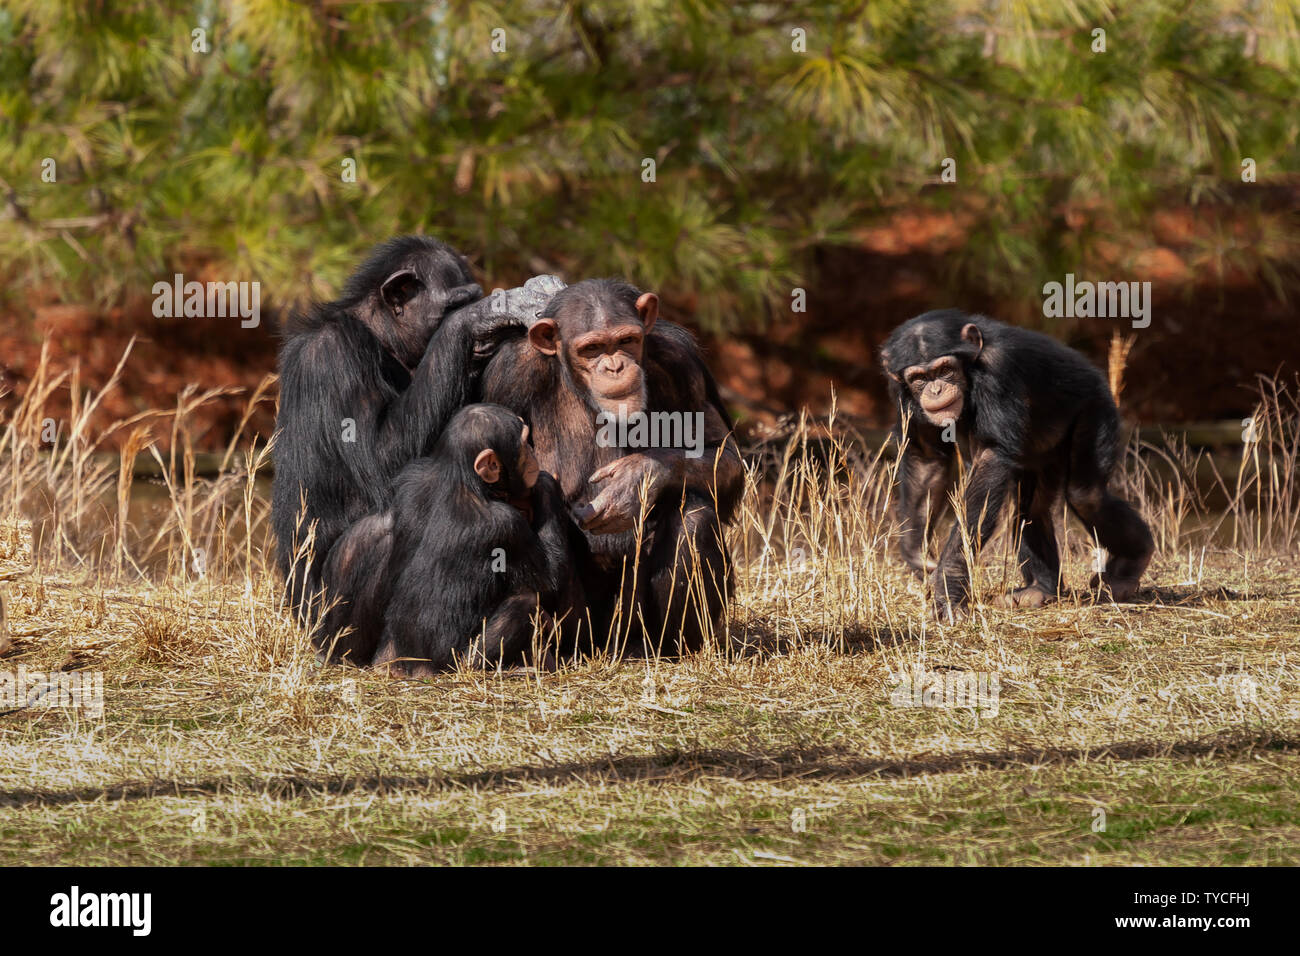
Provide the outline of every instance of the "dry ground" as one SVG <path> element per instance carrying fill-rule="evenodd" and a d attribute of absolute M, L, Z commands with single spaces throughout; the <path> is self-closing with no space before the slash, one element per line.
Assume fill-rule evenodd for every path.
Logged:
<path fill-rule="evenodd" d="M 240 456 L 215 484 L 188 477 L 183 453 L 168 468 L 169 515 L 159 527 L 132 529 L 130 472 L 98 472 L 76 448 L 75 421 L 67 456 L 31 456 L 39 411 L 9 421 L 0 465 L 12 516 L 0 523 L 0 571 L 11 641 L 0 670 L 103 672 L 103 714 L 37 705 L 0 712 L 0 864 L 219 863 L 1147 864 L 1300 863 L 1300 563 L 1296 548 L 1295 417 L 1272 407 L 1259 416 L 1270 428 L 1221 488 L 1229 501 L 1217 511 L 1178 481 L 1156 482 L 1136 454 L 1127 463 L 1130 491 L 1151 521 L 1162 550 L 1136 603 L 1114 606 L 1081 592 L 1040 611 L 1004 611 L 981 605 L 966 623 L 943 627 L 925 618 L 922 588 L 889 558 L 888 463 L 846 451 L 836 481 L 803 455 L 806 427 L 753 481 L 733 539 L 741 573 L 726 653 L 713 649 L 687 660 L 568 661 L 557 672 L 454 673 L 429 682 L 398 682 L 356 669 L 319 666 L 281 612 L 264 550 L 266 504 Z M 900 706 L 895 688 L 933 674 L 996 678 L 997 696 L 980 707 Z M 1006 538 L 984 550 L 978 585 L 985 599 L 1012 582 Z M 1088 578 L 1089 549 L 1074 527 L 1067 581 L 1078 587 Z M 119 510 L 97 526 L 87 504 L 115 491 Z"/>
<path fill-rule="evenodd" d="M 0 717 L 0 863 L 782 863 L 1296 863 L 1300 861 L 1300 595 L 1295 563 L 1269 561 L 1248 571 L 1225 558 L 1209 562 L 1202 584 L 1181 584 L 1178 566 L 1163 565 L 1140 606 L 1067 605 L 1033 612 L 990 612 L 965 627 L 916 626 L 884 643 L 822 641 L 811 633 L 778 652 L 679 661 L 585 662 L 556 673 L 454 674 L 430 683 L 396 682 L 351 669 L 323 668 L 286 648 L 256 667 L 251 646 L 264 640 L 241 595 L 205 585 L 161 591 L 78 586 L 56 576 L 11 587 L 11 622 L 16 644 L 3 664 L 44 669 L 78 666 L 106 672 L 103 717 L 37 707 Z M 997 711 L 894 706 L 897 676 L 915 667 L 1000 674 Z M 920 599 L 899 576 L 900 603 L 919 615 Z M 762 602 L 746 590 L 739 612 Z"/>

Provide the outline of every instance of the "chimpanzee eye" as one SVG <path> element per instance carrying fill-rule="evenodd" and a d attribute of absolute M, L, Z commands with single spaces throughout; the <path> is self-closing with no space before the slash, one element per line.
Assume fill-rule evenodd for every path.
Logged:
<path fill-rule="evenodd" d="M 619 343 L 620 347 L 627 349 L 633 348 L 637 345 L 639 340 L 634 335 L 620 339 Z"/>

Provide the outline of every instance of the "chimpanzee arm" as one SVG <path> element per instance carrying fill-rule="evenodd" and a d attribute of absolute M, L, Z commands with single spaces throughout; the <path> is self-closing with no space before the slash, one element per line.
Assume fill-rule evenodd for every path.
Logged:
<path fill-rule="evenodd" d="M 410 385 L 382 412 L 377 422 L 376 452 L 391 474 L 412 459 L 429 453 L 451 416 L 473 398 L 477 345 L 480 339 L 492 337 L 494 324 L 509 324 L 510 316 L 495 317 L 474 311 L 471 305 L 449 316 L 432 337 L 417 367 L 412 371 Z"/>
<path fill-rule="evenodd" d="M 636 511 L 640 482 L 649 475 L 649 501 L 653 503 L 666 495 L 679 496 L 684 492 L 696 492 L 712 502 L 716 500 L 719 513 L 724 522 L 730 520 L 743 489 L 744 474 L 743 466 L 734 438 L 723 431 L 720 418 L 710 406 L 700 412 L 706 424 L 702 449 L 663 448 L 649 449 L 627 455 L 597 470 L 591 477 L 592 483 L 614 479 L 591 504 L 592 513 L 600 512 L 609 504 L 609 517 L 616 520 Z M 605 527 L 603 520 L 589 525 L 584 519 L 584 526 L 597 534 Z M 625 506 L 618 505 L 626 497 Z"/>
<path fill-rule="evenodd" d="M 696 491 L 715 501 L 722 522 L 730 522 L 743 491 L 745 470 L 733 434 L 734 425 L 719 392 L 716 381 L 704 361 L 697 344 L 684 330 L 666 324 L 663 330 L 675 338 L 683 355 L 680 361 L 689 383 L 687 404 L 694 410 L 702 414 L 704 427 L 703 454 L 694 458 L 679 453 L 674 462 L 669 487 Z"/>
<path fill-rule="evenodd" d="M 969 601 L 969 571 L 963 549 L 963 525 L 968 531 L 972 547 L 977 550 L 983 546 L 996 528 L 1002 506 L 1015 477 L 1015 470 L 1011 462 L 994 450 L 987 448 L 978 453 L 969 476 L 963 500 L 964 511 L 950 534 L 932 578 L 934 604 L 940 616 L 952 621 Z"/>
<path fill-rule="evenodd" d="M 562 633 L 570 637 L 576 636 L 587 616 L 587 596 L 580 575 L 576 571 L 587 552 L 588 545 L 585 538 L 574 523 L 557 480 L 547 472 L 541 472 L 534 496 L 534 507 L 538 509 L 537 531 L 542 553 L 544 582 L 542 586 L 543 606 L 552 612 Z"/>
<path fill-rule="evenodd" d="M 716 496 L 722 520 L 729 521 L 743 490 L 744 474 L 742 460 L 729 426 L 711 403 L 701 410 L 705 427 L 703 453 L 698 457 L 690 457 L 684 449 L 660 449 L 647 453 L 657 458 L 669 468 L 665 477 L 663 490 L 675 492 L 681 489 L 698 492 L 711 500 Z"/>
<path fill-rule="evenodd" d="M 932 571 L 938 566 L 928 558 L 928 538 L 948 507 L 948 496 L 952 485 L 954 458 L 951 443 L 927 443 L 916 429 L 912 429 L 905 444 L 901 443 L 898 467 L 898 495 L 895 504 L 895 513 L 901 532 L 899 546 L 903 561 L 917 573 L 922 574 Z"/>
<path fill-rule="evenodd" d="M 351 418 L 357 423 L 357 443 L 367 442 L 369 457 L 343 454 L 358 486 L 375 483 L 376 477 L 385 484 L 409 461 L 429 453 L 452 415 L 475 397 L 478 377 L 506 330 L 524 325 L 522 316 L 512 311 L 494 311 L 482 300 L 451 313 L 432 336 L 406 387 L 394 389 L 394 381 L 400 385 L 406 374 L 366 330 L 362 330 L 375 354 L 364 361 L 338 362 L 336 350 L 345 345 L 336 336 L 323 337 L 311 346 L 321 369 L 330 369 L 330 374 L 317 376 L 321 386 L 317 408 L 331 430 L 340 428 L 342 419 Z"/>
<path fill-rule="evenodd" d="M 469 328 L 460 324 L 442 328 L 434 336 L 411 377 L 362 324 L 344 319 L 327 323 L 288 350 L 282 363 L 281 404 L 281 435 L 277 442 L 277 472 L 301 476 L 311 499 L 347 498 L 342 489 L 331 495 L 328 485 L 343 478 L 322 473 L 326 462 L 337 462 L 361 497 L 359 513 L 375 510 L 386 502 L 388 484 L 405 463 L 427 452 L 453 413 L 467 400 L 473 343 Z M 320 529 L 331 541 L 343 528 Z M 344 524 L 358 515 L 339 515 Z"/>
<path fill-rule="evenodd" d="M 559 490 L 552 476 L 542 471 L 532 497 L 535 508 L 541 508 L 537 534 L 514 514 L 509 524 L 503 523 L 498 543 L 507 551 L 508 596 L 496 606 L 471 638 L 468 650 L 469 661 L 476 667 L 492 667 L 520 662 L 529 648 L 534 632 L 534 615 L 549 613 L 554 607 L 557 593 L 572 577 L 567 540 L 567 516 Z"/>
<path fill-rule="evenodd" d="M 572 522 L 563 498 L 563 494 L 555 478 L 547 472 L 540 472 L 533 496 L 534 504 L 538 511 L 536 518 L 537 534 L 541 546 L 543 583 L 542 590 L 554 594 L 560 593 L 573 575 L 573 563 L 570 545 Z"/>

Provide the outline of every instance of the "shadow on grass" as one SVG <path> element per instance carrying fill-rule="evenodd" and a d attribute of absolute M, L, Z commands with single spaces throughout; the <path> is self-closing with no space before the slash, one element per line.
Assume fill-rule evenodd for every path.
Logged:
<path fill-rule="evenodd" d="M 224 777 L 188 782 L 175 780 L 129 781 L 110 786 L 57 790 L 13 790 L 0 794 L 0 807 L 15 808 L 64 806 L 105 801 L 130 801 L 166 797 L 259 793 L 282 799 L 363 793 L 431 792 L 488 788 L 505 789 L 537 785 L 666 783 L 678 784 L 702 777 L 724 777 L 740 781 L 844 780 L 868 777 L 892 779 L 940 773 L 1017 769 L 1110 760 L 1132 761 L 1172 757 L 1243 757 L 1257 751 L 1300 754 L 1300 738 L 1282 738 L 1264 734 L 1210 737 L 1184 741 L 1129 741 L 1088 748 L 1052 748 L 925 755 L 900 759 L 862 758 L 846 748 L 816 747 L 765 754 L 723 749 L 667 750 L 654 754 L 465 773 L 452 772 L 417 775 L 338 775 L 315 778 L 303 775 Z"/>
<path fill-rule="evenodd" d="M 796 634 L 788 624 L 781 628 L 779 634 L 776 626 L 765 622 L 750 622 L 743 627 L 736 629 L 731 636 L 731 654 L 741 658 L 756 657 L 760 659 L 788 654 L 794 650 L 816 645 L 822 645 L 844 653 L 853 654 L 871 653 L 913 640 L 916 635 L 885 627 L 849 627 L 841 629 L 825 629 L 803 628 Z"/>
<path fill-rule="evenodd" d="M 1248 596 L 1240 592 L 1224 587 L 1207 588 L 1189 585 L 1187 586 L 1153 587 L 1140 590 L 1134 603 L 1188 607 L 1196 607 L 1214 603 L 1265 600 L 1270 597 L 1269 593 L 1261 591 Z"/>
<path fill-rule="evenodd" d="M 1258 601 L 1276 599 L 1283 595 L 1261 590 L 1248 595 L 1225 587 L 1188 586 L 1153 586 L 1140 588 L 1134 598 L 1116 605 L 1122 607 L 1197 607 L 1226 602 Z M 1048 610 L 1074 606 L 1078 609 L 1112 606 L 1116 606 L 1108 596 L 1086 589 L 1065 589 L 1059 600 L 1042 606 Z M 985 605 L 991 605 L 995 594 L 985 599 Z M 1011 613 L 1026 613 L 1026 609 L 1020 609 Z"/>

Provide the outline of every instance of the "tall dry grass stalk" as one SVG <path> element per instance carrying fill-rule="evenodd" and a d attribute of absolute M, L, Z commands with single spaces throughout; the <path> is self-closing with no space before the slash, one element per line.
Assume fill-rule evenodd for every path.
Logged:
<path fill-rule="evenodd" d="M 1136 336 L 1123 336 L 1117 331 L 1112 334 L 1108 350 L 1107 363 L 1109 388 L 1116 405 L 1119 406 L 1124 384 L 1123 380 L 1129 354 L 1136 341 Z"/>
<path fill-rule="evenodd" d="M 83 389 L 77 369 L 54 373 L 47 347 L 25 392 L 0 421 L 0 511 L 11 529 L 23 518 L 35 561 L 85 568 L 98 582 L 144 583 L 203 599 L 233 623 L 222 635 L 244 666 L 306 668 L 307 639 L 283 612 L 272 555 L 266 475 L 272 448 L 245 434 L 255 406 L 268 400 L 275 379 L 269 376 L 251 393 L 238 432 L 227 445 L 214 478 L 197 475 L 194 426 L 195 411 L 232 390 L 188 388 L 171 410 L 142 412 L 92 436 L 89 421 L 108 391 L 117 385 L 130 347 L 100 391 Z M 921 583 L 901 574 L 894 557 L 895 529 L 890 517 L 898 461 L 888 445 L 872 445 L 839 419 L 833 400 L 830 415 L 815 423 L 804 412 L 791 419 L 782 440 L 748 455 L 745 493 L 728 538 L 735 564 L 737 594 L 724 633 L 712 635 L 717 648 L 760 650 L 800 640 L 840 646 L 865 641 L 888 647 L 901 636 L 927 634 Z M 1129 443 L 1119 481 L 1150 523 L 1161 552 L 1182 555 L 1217 542 L 1241 550 L 1294 552 L 1300 527 L 1300 387 L 1263 378 L 1258 408 L 1242 428 L 1247 439 L 1235 471 L 1225 477 L 1211 456 L 1177 441 Z M 955 514 L 978 594 L 986 585 L 1019 586 L 1014 557 L 1019 528 L 1006 527 L 979 553 L 968 530 L 978 516 L 962 514 L 959 483 Z M 688 546 L 685 587 L 699 597 L 717 585 L 704 574 L 697 549 Z M 1068 523 L 1059 536 L 1067 554 L 1087 561 L 1095 542 Z M 71 412 L 52 443 L 47 411 L 62 388 L 67 390 Z M 149 618 L 141 622 L 142 642 L 156 654 L 171 631 Z M 137 465 L 146 451 L 162 473 L 157 483 L 142 488 Z M 628 601 L 612 635 L 615 645 L 626 642 L 635 622 Z M 1112 348 L 1112 389 L 1120 389 L 1126 348 Z M 117 461 L 103 455 L 119 431 L 126 435 Z M 554 646 L 555 635 L 539 624 L 538 647 Z M 643 571 L 636 560 L 628 571 L 633 582 Z M 162 506 L 151 515 L 145 510 L 149 498 Z M 304 548 L 312 547 L 310 529 L 304 529 Z"/>
<path fill-rule="evenodd" d="M 12 646 L 12 641 L 9 632 L 7 612 L 5 604 L 5 596 L 3 588 L 0 588 L 0 657 L 8 652 Z"/>
<path fill-rule="evenodd" d="M 245 484 L 256 486 L 257 468 L 267 462 L 265 455 L 237 455 L 239 446 L 250 443 L 245 430 L 258 403 L 266 402 L 275 377 L 267 376 L 250 397 L 238 432 L 230 439 L 217 476 L 208 480 L 196 475 L 193 414 L 207 403 L 239 390 L 227 388 L 206 390 L 185 389 L 173 410 L 149 410 L 115 422 L 95 435 L 90 425 L 105 396 L 118 385 L 135 342 L 128 344 L 107 382 L 97 391 L 82 387 L 79 365 L 57 373 L 52 371 L 48 342 L 24 392 L 0 420 L 0 510 L 11 526 L 21 519 L 29 522 L 34 562 L 84 567 L 102 578 L 129 580 L 218 576 L 259 579 L 267 569 L 266 517 L 270 507 L 263 494 L 241 495 Z M 142 497 L 136 461 L 147 450 L 161 469 L 161 487 L 153 484 Z M 68 414 L 61 422 L 51 412 L 55 397 L 66 391 Z M 148 514 L 139 498 L 166 501 L 165 514 Z M 226 548 L 226 528 L 240 528 L 239 548 Z M 158 453 L 157 441 L 164 436 L 170 441 L 166 459 Z M 116 455 L 112 449 L 121 432 L 126 434 Z"/>
<path fill-rule="evenodd" d="M 1243 421 L 1243 447 L 1227 510 L 1232 519 L 1234 548 L 1245 545 L 1258 550 L 1294 551 L 1300 526 L 1300 477 L 1297 472 L 1300 461 L 1300 376 L 1288 385 L 1273 377 L 1259 376 L 1261 400 L 1250 418 Z"/>

